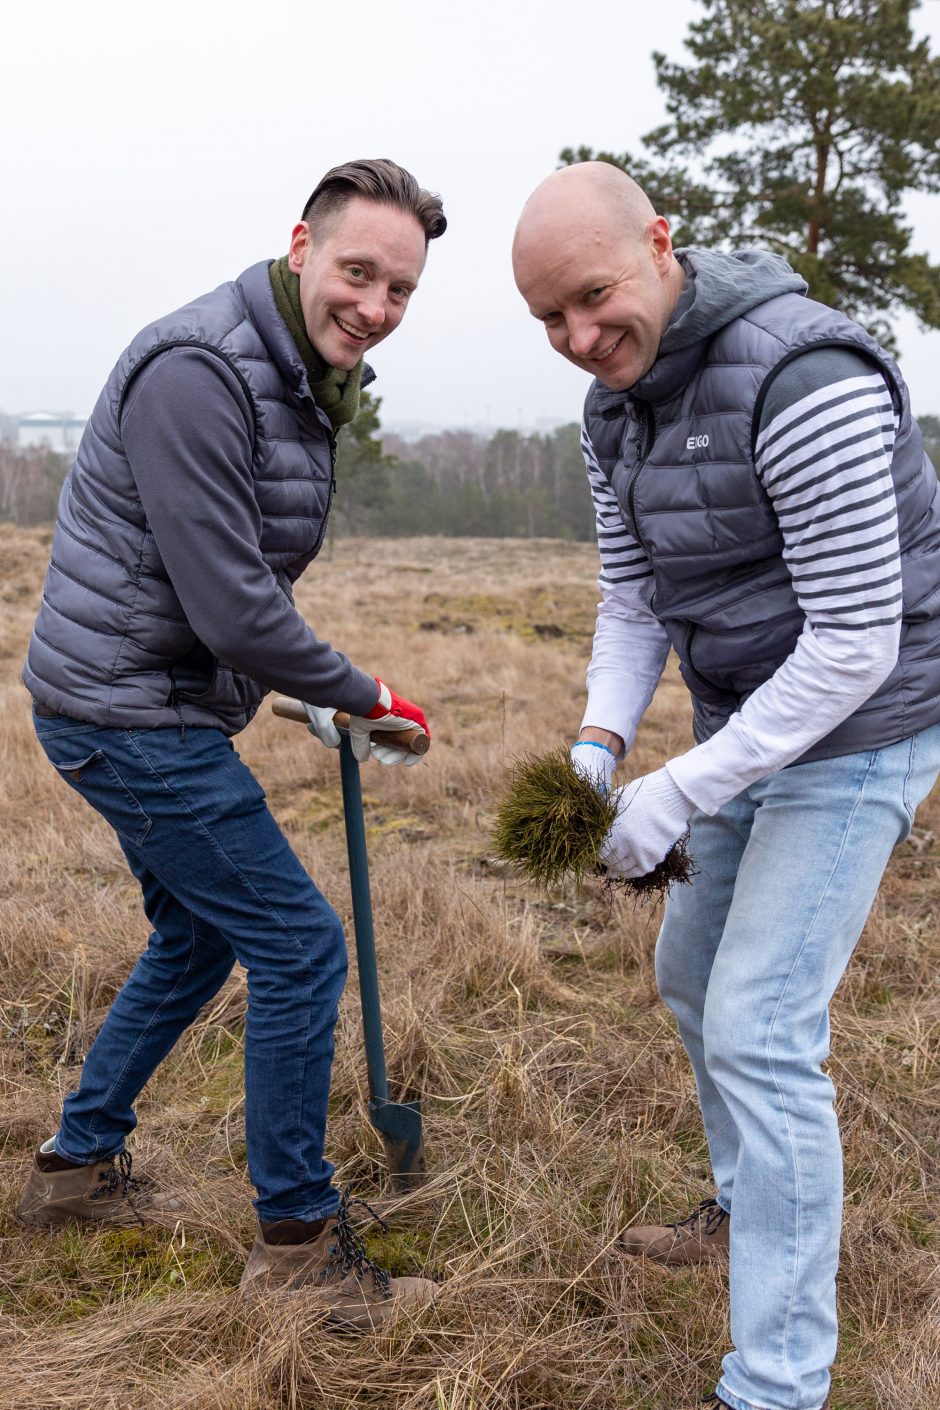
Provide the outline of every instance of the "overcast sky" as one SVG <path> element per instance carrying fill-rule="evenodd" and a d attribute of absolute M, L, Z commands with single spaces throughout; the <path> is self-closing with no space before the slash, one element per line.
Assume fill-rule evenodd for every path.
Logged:
<path fill-rule="evenodd" d="M 509 255 L 511 234 L 522 203 L 568 144 L 625 150 L 664 116 L 649 53 L 656 47 L 680 58 L 687 24 L 702 11 L 692 0 L 659 0 L 655 3 L 484 0 L 453 6 L 427 0 L 317 4 L 292 0 L 163 0 L 158 4 L 9 0 L 0 37 L 0 112 L 4 142 L 0 228 L 0 410 L 67 409 L 87 413 L 118 354 L 139 327 L 256 262 L 283 253 L 306 195 L 327 168 L 350 157 L 390 156 L 443 196 L 450 229 L 430 250 L 426 274 L 401 328 L 372 354 L 385 423 L 419 420 L 449 424 L 532 425 L 542 418 L 576 419 L 588 377 L 551 352 L 512 284 Z M 940 413 L 940 333 L 924 335 L 905 317 L 897 329 L 916 411 Z M 920 197 L 911 205 L 917 247 L 940 259 L 940 197 Z M 940 2 L 927 0 L 914 21 L 940 53 Z"/>

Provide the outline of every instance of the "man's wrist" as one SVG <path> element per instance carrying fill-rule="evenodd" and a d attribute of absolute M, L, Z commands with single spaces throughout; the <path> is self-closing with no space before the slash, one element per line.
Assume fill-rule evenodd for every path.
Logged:
<path fill-rule="evenodd" d="M 608 748 L 618 762 L 624 755 L 624 742 L 622 737 L 611 731 L 597 726 L 586 725 L 581 728 L 576 743 L 591 743 L 601 745 Z"/>

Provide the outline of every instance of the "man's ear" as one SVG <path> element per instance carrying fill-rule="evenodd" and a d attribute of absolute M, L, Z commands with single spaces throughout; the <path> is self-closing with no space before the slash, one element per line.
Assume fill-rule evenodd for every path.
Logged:
<path fill-rule="evenodd" d="M 309 224 L 305 221 L 301 221 L 294 228 L 292 232 L 288 256 L 290 270 L 296 274 L 300 273 L 311 245 L 311 234 Z"/>
<path fill-rule="evenodd" d="M 673 250 L 669 225 L 667 220 L 661 215 L 652 220 L 647 228 L 653 254 L 657 264 L 664 265 L 671 262 Z"/>

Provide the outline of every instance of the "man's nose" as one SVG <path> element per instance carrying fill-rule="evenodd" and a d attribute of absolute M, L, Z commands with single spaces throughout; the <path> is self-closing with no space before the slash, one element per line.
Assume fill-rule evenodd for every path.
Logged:
<path fill-rule="evenodd" d="M 569 319 L 568 326 L 568 341 L 570 350 L 573 355 L 579 357 L 586 357 L 595 349 L 598 332 L 597 324 L 589 319 Z"/>
<path fill-rule="evenodd" d="M 357 310 L 360 317 L 370 328 L 377 329 L 384 324 L 386 317 L 386 309 L 384 300 L 377 294 L 369 294 L 360 299 L 357 305 Z"/>

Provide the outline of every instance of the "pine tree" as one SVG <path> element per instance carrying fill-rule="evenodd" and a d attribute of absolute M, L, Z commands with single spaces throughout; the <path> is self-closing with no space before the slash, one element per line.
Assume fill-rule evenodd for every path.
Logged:
<path fill-rule="evenodd" d="M 654 161 L 582 147 L 561 152 L 562 163 L 599 158 L 619 166 L 644 185 L 658 211 L 671 220 L 675 243 L 727 248 L 757 244 L 780 253 L 806 278 L 812 296 L 860 320 L 884 341 L 891 342 L 886 317 L 902 307 L 914 312 L 922 327 L 940 328 L 940 266 L 910 248 L 912 233 L 901 206 L 906 192 L 940 192 L 940 61 L 930 55 L 928 42 L 913 39 L 910 17 L 919 0 L 702 0 L 704 15 L 691 25 L 685 42 L 694 62 L 686 67 L 654 52 L 657 82 L 664 93 L 670 120 L 641 139 Z"/>
<path fill-rule="evenodd" d="M 933 415 L 919 415 L 917 419 L 919 427 L 924 438 L 926 453 L 940 476 L 940 417 Z"/>
<path fill-rule="evenodd" d="M 382 400 L 363 390 L 358 413 L 352 422 L 342 428 L 337 438 L 336 477 L 336 494 L 331 516 L 331 524 L 341 532 L 348 534 L 363 534 L 373 531 L 372 527 L 387 504 L 391 486 L 390 471 L 396 459 L 384 452 L 381 439 L 379 413 Z"/>

